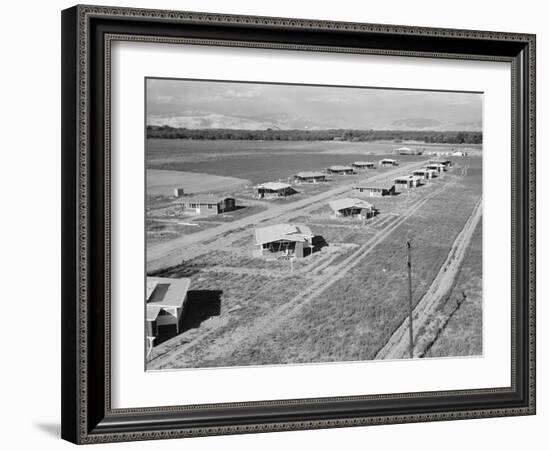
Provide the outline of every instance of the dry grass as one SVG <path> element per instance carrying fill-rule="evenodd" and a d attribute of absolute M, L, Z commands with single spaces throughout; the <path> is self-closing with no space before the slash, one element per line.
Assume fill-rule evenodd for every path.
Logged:
<path fill-rule="evenodd" d="M 357 267 L 317 298 L 303 307 L 296 316 L 292 317 L 280 328 L 265 335 L 258 336 L 228 355 L 221 355 L 217 362 L 210 361 L 211 365 L 236 365 L 296 363 L 372 359 L 402 321 L 407 313 L 407 289 L 405 265 L 405 240 L 407 236 L 413 237 L 414 249 L 413 295 L 416 303 L 427 289 L 445 258 L 451 245 L 471 211 L 476 199 L 470 186 L 460 186 L 435 198 L 420 212 L 393 232 L 381 246 L 374 251 L 366 264 Z"/>
<path fill-rule="evenodd" d="M 313 232 L 322 235 L 330 245 L 322 252 L 297 262 L 296 273 L 277 278 L 248 273 L 247 269 L 264 269 L 285 271 L 288 267 L 288 261 L 271 261 L 246 255 L 237 248 L 245 245 L 252 250 L 252 235 L 233 242 L 231 249 L 209 252 L 163 274 L 167 276 L 192 276 L 192 289 L 221 290 L 221 316 L 203 322 L 199 327 L 188 331 L 155 349 L 155 353 L 168 350 L 172 357 L 169 361 L 161 360 L 156 368 L 226 366 L 361 360 L 371 359 L 403 320 L 407 312 L 407 290 L 405 264 L 405 240 L 411 237 L 413 244 L 413 286 L 415 303 L 422 297 L 442 264 L 456 236 L 463 226 L 479 196 L 481 185 L 480 172 L 474 169 L 452 188 L 437 195 L 385 239 L 370 255 L 364 264 L 357 266 L 321 294 L 285 320 L 281 326 L 270 332 L 251 334 L 250 329 L 256 319 L 264 316 L 302 291 L 312 280 L 314 270 L 298 270 L 305 267 L 313 269 L 333 243 L 360 244 L 372 236 L 372 228 L 352 225 L 346 227 L 320 223 L 311 225 Z M 471 292 L 472 306 L 466 302 L 454 317 L 431 350 L 429 356 L 436 356 L 440 352 L 447 356 L 463 354 L 475 347 L 474 338 L 458 338 L 457 334 L 465 332 L 471 336 L 481 330 L 479 309 L 474 308 L 475 293 L 481 294 L 480 286 L 474 283 L 467 288 Z M 412 201 L 435 188 L 435 184 L 421 188 L 411 199 L 403 195 L 392 198 L 372 199 L 373 203 L 387 215 L 391 212 L 398 214 Z M 471 251 L 456 289 L 476 274 L 481 278 L 476 261 L 480 264 L 481 254 Z M 347 254 L 344 249 L 328 267 L 334 267 Z M 242 273 L 224 272 L 223 267 L 242 268 Z M 245 337 L 237 349 L 232 343 L 232 339 Z M 179 347 L 187 342 L 196 342 L 192 345 Z M 327 209 L 320 206 L 317 215 Z M 238 304 L 239 309 L 228 312 Z"/>
<path fill-rule="evenodd" d="M 456 307 L 456 303 L 462 299 L 465 293 L 466 299 L 449 319 L 445 326 L 441 331 L 437 339 L 426 353 L 424 357 L 467 356 L 482 354 L 482 300 L 481 295 L 482 289 L 482 225 L 479 224 L 476 230 L 458 279 L 447 301 L 441 308 L 441 313 L 447 317 Z"/>

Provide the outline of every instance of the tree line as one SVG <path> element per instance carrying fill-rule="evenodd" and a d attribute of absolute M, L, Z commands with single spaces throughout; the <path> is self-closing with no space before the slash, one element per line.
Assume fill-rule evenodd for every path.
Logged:
<path fill-rule="evenodd" d="M 399 141 L 404 140 L 413 140 L 428 143 L 471 144 L 482 144 L 482 133 L 475 131 L 415 131 L 393 130 L 350 130 L 338 129 L 316 130 L 281 130 L 277 129 L 255 130 L 211 129 L 198 129 L 176 128 L 168 126 L 147 126 L 147 138 L 172 139 L 217 140 L 269 140 L 292 141 L 340 141 L 359 142 L 385 140 Z"/>

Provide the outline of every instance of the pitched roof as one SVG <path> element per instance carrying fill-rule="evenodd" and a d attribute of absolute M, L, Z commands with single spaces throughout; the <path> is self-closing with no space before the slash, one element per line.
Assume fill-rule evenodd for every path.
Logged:
<path fill-rule="evenodd" d="M 323 173 L 318 171 L 301 171 L 303 172 L 299 172 L 294 176 L 302 178 L 315 177 L 323 177 L 327 176 Z"/>
<path fill-rule="evenodd" d="M 392 188 L 393 187 L 393 183 L 389 180 L 379 181 L 375 181 L 369 182 L 368 180 L 366 181 L 358 184 L 354 187 L 357 189 L 361 188 L 362 189 L 384 189 L 388 190 Z"/>
<path fill-rule="evenodd" d="M 313 234 L 310 228 L 305 225 L 299 224 L 276 224 L 264 227 L 256 228 L 255 231 L 255 239 L 256 245 L 261 245 L 266 243 L 273 242 L 280 240 L 289 240 L 299 242 L 305 242 L 312 238 Z"/>
<path fill-rule="evenodd" d="M 274 191 L 285 189 L 291 187 L 289 184 L 280 182 L 268 182 L 257 185 L 256 188 L 259 188 L 271 190 L 276 190 Z"/>
<path fill-rule="evenodd" d="M 329 206 L 335 211 L 339 211 L 344 209 L 353 208 L 368 209 L 372 209 L 373 205 L 363 200 L 355 198 L 344 198 L 329 202 Z"/>
<path fill-rule="evenodd" d="M 362 161 L 357 161 L 352 164 L 352 165 L 359 166 L 374 165 L 374 162 Z"/>
<path fill-rule="evenodd" d="M 181 307 L 184 301 L 191 282 L 190 278 L 174 278 L 152 277 L 147 277 L 147 320 L 151 321 L 155 320 L 161 308 L 168 308 Z"/>
<path fill-rule="evenodd" d="M 336 171 L 347 171 L 352 170 L 354 169 L 350 166 L 340 165 L 334 165 L 329 167 L 329 170 Z"/>
<path fill-rule="evenodd" d="M 187 196 L 183 198 L 184 202 L 187 203 L 210 204 L 217 204 L 224 201 L 226 198 L 232 198 L 228 196 L 216 195 L 210 195 L 207 194 L 203 195 L 199 195 Z"/>

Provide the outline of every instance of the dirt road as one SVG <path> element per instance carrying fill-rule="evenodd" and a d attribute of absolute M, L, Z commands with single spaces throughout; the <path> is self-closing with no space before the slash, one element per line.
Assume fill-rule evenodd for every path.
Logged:
<path fill-rule="evenodd" d="M 300 210 L 349 191 L 357 179 L 325 192 L 297 201 L 281 205 L 273 206 L 265 211 L 209 229 L 180 237 L 169 241 L 157 244 L 147 249 L 147 272 L 153 271 L 179 264 L 184 257 L 189 258 L 187 250 L 192 245 L 202 241 L 212 240 L 218 236 L 233 231 L 271 219 L 280 218 L 283 214 Z M 386 178 L 392 178 L 401 174 L 406 173 L 413 169 L 424 165 L 426 161 L 420 161 L 401 166 L 368 178 L 369 181 L 379 181 Z"/>
<path fill-rule="evenodd" d="M 312 280 L 306 289 L 280 307 L 261 317 L 248 325 L 241 327 L 229 336 L 223 338 L 216 343 L 216 352 L 227 355 L 244 344 L 249 345 L 255 336 L 262 336 L 284 324 L 287 319 L 296 314 L 302 307 L 316 298 L 325 290 L 342 278 L 352 269 L 362 262 L 372 251 L 381 242 L 399 226 L 407 220 L 426 203 L 435 196 L 455 183 L 455 181 L 449 181 L 412 204 L 398 218 L 382 229 L 338 264 L 334 265 L 325 265 L 316 278 Z M 153 369 L 173 363 L 176 359 L 181 358 L 182 353 L 189 350 L 211 336 L 218 329 L 213 329 L 194 340 L 181 346 L 178 351 L 173 351 L 172 346 L 162 353 L 155 355 L 148 363 L 148 368 Z"/>
<path fill-rule="evenodd" d="M 449 293 L 463 261 L 468 247 L 471 241 L 474 231 L 482 216 L 482 203 L 480 199 L 452 245 L 447 257 L 426 293 L 417 304 L 413 311 L 413 342 L 417 340 L 419 330 L 425 326 L 442 299 Z M 409 322 L 406 318 L 375 357 L 375 359 L 401 359 L 407 357 L 409 350 Z M 416 357 L 421 355 L 414 349 L 412 354 Z"/>

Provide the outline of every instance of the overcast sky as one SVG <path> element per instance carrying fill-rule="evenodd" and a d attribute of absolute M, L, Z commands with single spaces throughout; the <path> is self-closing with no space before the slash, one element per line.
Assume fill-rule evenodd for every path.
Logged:
<path fill-rule="evenodd" d="M 282 128 L 354 128 L 359 129 L 400 127 L 433 129 L 481 129 L 483 94 L 380 89 L 248 83 L 147 79 L 147 123 L 154 125 L 186 126 L 190 128 L 266 128 L 272 126 Z"/>

